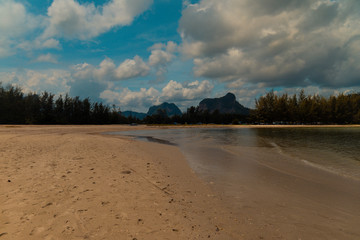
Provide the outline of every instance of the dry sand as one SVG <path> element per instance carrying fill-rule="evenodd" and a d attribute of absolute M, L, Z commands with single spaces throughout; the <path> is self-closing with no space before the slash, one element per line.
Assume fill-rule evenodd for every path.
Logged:
<path fill-rule="evenodd" d="M 0 239 L 179 239 L 239 239 L 235 232 L 236 220 L 222 207 L 220 202 L 206 185 L 196 177 L 187 164 L 177 147 L 151 143 L 145 143 L 119 137 L 97 134 L 102 132 L 141 128 L 144 127 L 100 126 L 0 126 Z"/>
<path fill-rule="evenodd" d="M 358 239 L 360 232 L 358 228 L 360 221 L 360 183 L 347 180 L 312 168 L 275 161 L 273 166 L 264 165 L 261 161 L 266 153 L 259 153 L 258 160 L 252 155 L 248 157 L 249 161 L 240 163 L 244 169 L 244 178 L 239 183 L 239 188 L 243 193 L 234 206 L 232 200 L 221 194 L 221 190 L 200 180 L 191 170 L 178 147 L 155 143 L 141 142 L 118 136 L 99 134 L 104 132 L 154 128 L 160 127 L 98 126 L 0 126 L 0 240 L 9 239 L 210 239 Z M 256 174 L 251 174 L 245 168 L 256 168 Z M 246 154 L 245 148 L 241 154 Z"/>

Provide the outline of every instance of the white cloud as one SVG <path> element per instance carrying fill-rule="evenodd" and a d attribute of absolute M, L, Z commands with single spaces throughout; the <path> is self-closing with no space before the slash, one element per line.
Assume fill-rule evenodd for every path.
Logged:
<path fill-rule="evenodd" d="M 100 98 L 104 99 L 108 104 L 117 104 L 124 110 L 133 110 L 146 112 L 150 106 L 159 104 L 166 101 L 175 103 L 183 110 L 192 105 L 197 105 L 202 98 L 208 97 L 214 87 L 209 81 L 205 80 L 201 82 L 196 81 L 186 84 L 182 84 L 172 80 L 164 87 L 160 91 L 152 87 L 148 88 L 142 88 L 138 91 L 132 91 L 127 88 L 122 89 L 122 91 L 116 91 L 109 89 L 105 90 L 100 94 Z"/>
<path fill-rule="evenodd" d="M 109 103 L 118 105 L 124 110 L 133 109 L 137 111 L 141 111 L 146 112 L 149 107 L 154 104 L 158 104 L 159 91 L 151 87 L 150 89 L 141 88 L 140 91 L 132 91 L 127 88 L 123 89 L 121 92 L 117 92 L 110 90 L 105 90 L 100 94 L 100 98 L 104 99 Z"/>
<path fill-rule="evenodd" d="M 37 71 L 26 69 L 22 71 L 18 71 L 0 72 L 0 78 L 3 84 L 5 85 L 9 84 L 13 85 L 17 85 L 21 87 L 25 93 L 31 92 L 35 92 L 39 93 L 43 91 L 47 91 L 56 94 L 62 94 L 66 93 L 70 91 L 71 73 L 67 71 L 63 70 L 51 69 L 47 70 Z"/>
<path fill-rule="evenodd" d="M 97 67 L 87 63 L 78 64 L 73 67 L 74 73 L 74 77 L 78 79 L 93 79 L 99 81 L 113 81 L 124 80 L 138 77 L 145 76 L 149 74 L 150 68 L 139 56 L 136 56 L 132 59 L 126 59 L 117 67 L 111 58 L 105 58 Z"/>
<path fill-rule="evenodd" d="M 149 74 L 150 68 L 142 59 L 141 57 L 135 55 L 134 59 L 128 59 L 123 62 L 119 66 L 115 71 L 115 75 L 117 79 L 121 80 L 133 78 L 143 76 L 145 76 Z"/>
<path fill-rule="evenodd" d="M 34 61 L 39 62 L 45 62 L 54 63 L 58 63 L 57 58 L 53 55 L 49 53 L 48 54 L 42 55 L 41 55 Z"/>
<path fill-rule="evenodd" d="M 171 41 L 170 41 L 166 44 L 156 44 L 151 47 L 150 46 L 151 52 L 151 54 L 149 58 L 149 65 L 152 66 L 165 65 L 171 62 L 175 56 L 174 54 L 177 50 L 177 44 Z"/>
<path fill-rule="evenodd" d="M 112 79 L 114 76 L 115 71 L 116 67 L 115 63 L 109 58 L 105 58 L 100 64 L 98 68 L 94 69 L 94 76 L 98 79 Z"/>
<path fill-rule="evenodd" d="M 35 28 L 40 24 L 39 19 L 32 15 L 27 12 L 24 5 L 11 0 L 0 0 L 0 31 L 2 36 L 6 35 L 8 37 L 17 37 L 21 36 L 28 31 L 30 31 Z"/>
<path fill-rule="evenodd" d="M 152 66 L 162 65 L 171 62 L 173 56 L 171 53 L 158 49 L 154 50 L 153 49 L 149 58 L 149 64 Z"/>
<path fill-rule="evenodd" d="M 74 75 L 75 78 L 80 79 L 86 79 L 93 78 L 94 74 L 94 66 L 90 64 L 86 63 L 81 63 L 83 64 L 77 64 L 72 67 L 74 71 L 73 75 Z"/>
<path fill-rule="evenodd" d="M 167 72 L 168 65 L 173 61 L 176 56 L 175 53 L 177 52 L 178 46 L 177 44 L 171 41 L 170 41 L 166 44 L 158 43 L 149 48 L 151 50 L 151 54 L 149 57 L 149 65 L 155 68 L 156 71 L 157 81 L 162 81 L 165 79 L 165 75 Z"/>
<path fill-rule="evenodd" d="M 181 47 L 182 53 L 194 59 L 194 73 L 197 75 L 229 82 L 241 79 L 245 82 L 255 84 L 262 83 L 269 87 L 282 86 L 301 86 L 316 85 L 334 87 L 359 85 L 360 67 L 355 63 L 360 61 L 359 37 L 360 33 L 360 2 L 356 0 L 333 1 L 325 0 L 227 0 L 220 1 L 214 0 L 202 0 L 198 3 L 185 5 L 180 23 L 179 30 L 183 40 Z"/>
<path fill-rule="evenodd" d="M 108 1 L 101 6 L 97 6 L 93 3 L 85 3 L 81 4 L 76 0 L 54 0 L 49 8 L 47 12 L 48 16 L 38 15 L 34 15 L 28 12 L 24 4 L 11 0 L 0 0 L 0 58 L 16 54 L 17 49 L 28 51 L 43 49 L 61 49 L 61 44 L 57 38 L 88 40 L 108 31 L 116 27 L 126 26 L 131 24 L 135 17 L 147 10 L 154 0 L 112 0 Z M 38 35 L 39 31 L 43 34 Z"/>
<path fill-rule="evenodd" d="M 0 58 L 9 56 L 14 54 L 18 44 L 23 41 L 25 36 L 33 30 L 42 26 L 42 16 L 34 16 L 28 13 L 24 5 L 20 3 L 10 0 L 1 0 L 0 3 Z"/>
<path fill-rule="evenodd" d="M 104 99 L 113 104 L 118 104 L 123 102 L 113 100 L 117 93 L 115 92 L 111 93 L 116 81 L 124 80 L 138 77 L 145 76 L 149 73 L 150 67 L 138 56 L 136 56 L 132 59 L 127 59 L 117 66 L 111 58 L 105 58 L 99 65 L 95 66 L 91 64 L 85 63 L 74 65 L 72 68 L 72 80 L 70 84 L 70 94 L 74 96 L 86 97 L 90 97 L 92 100 L 97 101 Z M 127 100 L 130 95 L 127 95 Z"/>
<path fill-rule="evenodd" d="M 207 80 L 205 80 L 201 82 L 197 81 L 191 82 L 187 84 L 185 83 L 181 83 L 171 80 L 169 82 L 162 90 L 161 100 L 164 101 L 177 101 L 177 102 L 181 101 L 198 100 L 209 96 L 213 88 L 213 85 Z"/>
<path fill-rule="evenodd" d="M 15 71 L 0 72 L 0 77 L 2 84 L 6 86 L 8 84 L 20 86 L 25 93 L 32 92 L 40 93 L 46 91 L 57 95 L 69 93 L 72 96 L 79 96 L 82 98 L 90 97 L 91 101 L 100 101 L 99 97 L 100 93 L 107 89 L 112 87 L 112 85 L 106 82 L 102 82 L 89 78 L 82 79 L 75 75 L 75 71 L 71 71 L 55 69 L 37 70 L 24 69 Z M 87 64 L 75 66 L 79 69 L 86 70 Z"/>
<path fill-rule="evenodd" d="M 118 26 L 125 26 L 131 24 L 135 17 L 147 10 L 153 2 L 152 0 L 112 0 L 99 7 L 96 6 L 92 3 L 81 4 L 75 0 L 54 0 L 50 7 L 48 8 L 49 24 L 43 36 L 44 38 L 55 37 L 55 36 L 70 39 L 78 39 L 85 40 L 90 39 L 110 30 L 111 29 Z"/>

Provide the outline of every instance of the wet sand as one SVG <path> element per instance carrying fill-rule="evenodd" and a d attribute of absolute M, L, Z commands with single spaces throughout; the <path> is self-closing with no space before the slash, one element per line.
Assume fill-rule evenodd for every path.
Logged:
<path fill-rule="evenodd" d="M 345 177 L 313 167 L 273 153 L 273 149 L 264 150 L 257 152 L 248 148 L 238 148 L 226 147 L 226 151 L 232 154 L 241 155 L 241 161 L 234 161 L 228 160 L 226 179 L 218 179 L 212 188 L 222 193 L 224 202 L 232 209 L 234 215 L 239 216 L 240 222 L 238 231 L 244 233 L 245 239 L 354 239 L 360 239 L 360 185 L 360 181 Z M 239 170 L 235 173 L 231 169 Z M 233 183 L 226 187 L 226 183 Z"/>
<path fill-rule="evenodd" d="M 360 207 L 359 182 L 347 180 L 308 166 L 290 164 L 284 159 L 269 164 L 262 161 L 268 154 L 260 151 L 256 157 L 245 149 L 241 149 L 241 154 L 249 154 L 247 160 L 240 162 L 243 170 L 237 186 L 240 194 L 236 196 L 236 205 L 226 192 L 226 186 L 206 183 L 193 173 L 178 147 L 150 142 L 142 142 L 120 136 L 104 135 L 99 133 L 127 130 L 159 128 L 162 127 L 96 126 L 0 126 L 0 235 L 0 239 L 272 239 L 359 239 Z M 233 152 L 240 150 L 229 148 L 225 151 Z M 234 168 L 229 161 L 228 171 Z"/>
<path fill-rule="evenodd" d="M 352 175 L 332 170 L 318 164 L 313 164 L 300 158 L 290 154 L 284 149 L 258 138 L 248 132 L 253 130 L 235 131 L 228 129 L 221 129 L 206 131 L 202 129 L 183 129 L 174 131 L 144 131 L 129 133 L 135 136 L 145 136 L 150 135 L 156 139 L 161 138 L 177 143 L 194 171 L 206 182 L 211 183 L 211 188 L 221 197 L 222 201 L 239 221 L 236 231 L 244 239 L 360 239 L 360 228 L 358 228 L 360 221 L 360 179 Z M 360 168 L 359 163 L 355 162 L 351 164 L 357 172 Z M 230 141 L 241 142 L 243 144 L 226 144 Z M 241 141 L 232 135 L 242 135 Z M 258 126 L 239 126 L 245 128 L 253 128 Z M 274 126 L 259 126 L 264 129 Z M 299 128 L 315 126 L 305 126 L 301 125 Z M 326 157 L 326 155 L 320 155 L 316 157 Z M 330 126 L 331 128 L 344 126 Z M 283 126 L 288 128 L 293 126 Z"/>

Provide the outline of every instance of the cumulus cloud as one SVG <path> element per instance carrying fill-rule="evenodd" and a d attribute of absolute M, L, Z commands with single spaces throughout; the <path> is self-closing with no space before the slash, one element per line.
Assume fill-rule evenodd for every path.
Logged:
<path fill-rule="evenodd" d="M 173 56 L 172 54 L 162 50 L 158 49 L 154 50 L 153 50 L 149 58 L 149 63 L 152 67 L 153 66 L 165 64 L 171 62 L 171 60 Z"/>
<path fill-rule="evenodd" d="M 69 85 L 71 86 L 70 93 L 71 95 L 85 97 L 91 97 L 92 100 L 99 100 L 104 99 L 109 101 L 114 99 L 110 97 L 117 93 L 111 94 L 111 90 L 114 86 L 114 82 L 148 75 L 150 68 L 140 57 L 136 56 L 132 59 L 127 59 L 117 66 L 112 59 L 106 58 L 97 66 L 86 63 L 78 64 L 73 66 L 71 75 L 73 80 Z M 119 101 L 113 101 L 112 104 L 119 104 Z"/>
<path fill-rule="evenodd" d="M 100 66 L 95 66 L 87 63 L 77 64 L 72 67 L 72 80 L 70 84 L 70 94 L 74 96 L 86 97 L 90 97 L 92 100 L 96 101 L 100 100 L 99 96 L 101 92 L 107 89 L 111 86 L 111 81 L 115 80 L 115 71 L 116 67 L 113 61 L 109 58 L 105 58 L 99 65 Z"/>
<path fill-rule="evenodd" d="M 39 18 L 28 13 L 24 5 L 20 3 L 10 0 L 2 0 L 0 3 L 0 31 L 2 36 L 6 35 L 8 37 L 17 37 L 22 36 L 25 32 L 30 31 L 37 27 L 38 24 L 41 24 Z"/>
<path fill-rule="evenodd" d="M 153 1 L 151 0 L 112 0 L 101 6 L 97 6 L 93 3 L 87 3 L 81 4 L 75 0 L 54 0 L 50 7 L 48 9 L 49 25 L 44 33 L 43 37 L 48 38 L 56 36 L 71 39 L 87 40 L 97 36 L 115 27 L 124 26 L 131 24 L 135 17 L 139 15 L 149 8 Z"/>
<path fill-rule="evenodd" d="M 174 57 L 174 52 L 176 52 L 177 48 L 177 44 L 171 41 L 170 41 L 166 44 L 157 44 L 153 45 L 150 49 L 151 50 L 151 54 L 149 58 L 149 65 L 153 66 L 164 65 L 171 62 Z"/>
<path fill-rule="evenodd" d="M 186 83 L 181 83 L 171 80 L 167 85 L 160 90 L 151 87 L 147 89 L 142 87 L 139 91 L 133 91 L 127 88 L 125 88 L 120 91 L 116 91 L 109 89 L 103 91 L 99 96 L 109 104 L 116 104 L 120 106 L 125 110 L 133 109 L 146 112 L 150 106 L 162 103 L 166 101 L 176 103 L 180 108 L 184 110 L 191 105 L 197 105 L 199 101 L 206 97 L 208 97 L 214 86 L 209 81 L 205 80 L 201 82 L 197 81 Z"/>
<path fill-rule="evenodd" d="M 71 73 L 67 71 L 63 70 L 51 69 L 47 70 L 37 71 L 26 69 L 22 71 L 18 71 L 0 72 L 0 78 L 3 84 L 6 85 L 8 84 L 20 86 L 25 93 L 31 92 L 35 92 L 39 93 L 43 91 L 48 91 L 55 94 L 63 94 L 69 92 L 70 88 L 69 84 L 72 80 Z"/>
<path fill-rule="evenodd" d="M 335 88 L 341 86 L 359 86 L 360 66 L 356 63 L 360 61 L 360 28 L 358 24 L 360 20 L 360 2 L 356 0 L 333 1 L 327 0 L 228 0 L 221 1 L 213 0 L 202 0 L 196 4 L 189 4 L 184 8 L 180 22 L 179 31 L 183 40 L 181 48 L 183 54 L 194 59 L 194 72 L 196 76 L 203 76 L 225 82 L 237 81 L 242 78 L 242 82 L 256 85 L 260 83 L 267 87 L 284 86 L 319 86 Z"/>
<path fill-rule="evenodd" d="M 149 66 L 143 61 L 141 57 L 135 55 L 134 59 L 128 59 L 123 62 L 119 66 L 115 71 L 115 75 L 117 79 L 121 80 L 144 76 L 148 75 L 150 70 Z"/>
<path fill-rule="evenodd" d="M 10 0 L 1 0 L 0 3 L 0 58 L 9 56 L 14 54 L 16 49 L 19 42 L 24 41 L 24 37 L 30 32 L 42 25 L 41 16 L 35 16 L 27 12 L 25 7 L 23 4 Z"/>
<path fill-rule="evenodd" d="M 106 58 L 100 63 L 98 68 L 95 68 L 93 73 L 94 75 L 97 79 L 105 79 L 110 78 L 111 80 L 114 76 L 115 71 L 116 67 L 115 63 L 110 58 Z"/>
<path fill-rule="evenodd" d="M 57 58 L 53 55 L 49 53 L 48 54 L 42 55 L 41 55 L 34 61 L 37 62 L 43 62 L 54 63 L 58 63 Z"/>
<path fill-rule="evenodd" d="M 171 41 L 170 41 L 166 44 L 158 43 L 160 44 L 154 44 L 151 48 L 150 46 L 151 54 L 149 57 L 149 65 L 155 68 L 156 72 L 157 80 L 160 81 L 164 80 L 164 77 L 167 72 L 167 68 L 170 63 L 172 62 L 175 57 L 175 53 L 177 52 L 177 48 L 178 48 L 177 44 Z"/>
<path fill-rule="evenodd" d="M 164 101 L 174 101 L 178 102 L 181 101 L 198 100 L 209 96 L 213 88 L 213 85 L 207 80 L 201 81 L 203 82 L 196 81 L 188 83 L 181 83 L 171 80 L 169 82 L 162 90 L 161 100 Z"/>
<path fill-rule="evenodd" d="M 94 66 L 90 64 L 86 63 L 78 64 L 73 67 L 74 73 L 74 77 L 78 79 L 93 79 L 99 81 L 99 82 L 104 81 L 111 81 L 124 80 L 148 75 L 150 69 L 148 65 L 143 61 L 141 57 L 136 56 L 132 59 L 127 59 L 124 61 L 117 67 L 111 58 L 105 58 L 98 66 Z"/>
<path fill-rule="evenodd" d="M 124 89 L 120 92 L 109 90 L 104 91 L 100 94 L 100 98 L 105 99 L 108 103 L 115 104 L 121 106 L 123 110 L 134 109 L 138 111 L 146 111 L 152 105 L 158 103 L 159 91 L 152 87 L 148 89 L 145 88 L 141 88 L 140 91 L 132 91 L 127 88 Z"/>
<path fill-rule="evenodd" d="M 15 54 L 17 49 L 28 51 L 43 49 L 61 49 L 61 45 L 58 38 L 88 40 L 108 31 L 116 27 L 126 26 L 131 24 L 135 17 L 147 10 L 154 0 L 112 0 L 108 1 L 101 6 L 97 6 L 93 3 L 80 3 L 76 0 L 54 0 L 48 9 L 47 16 L 39 15 L 34 15 L 28 12 L 24 4 L 11 0 L 0 0 L 0 57 L 6 57 Z"/>

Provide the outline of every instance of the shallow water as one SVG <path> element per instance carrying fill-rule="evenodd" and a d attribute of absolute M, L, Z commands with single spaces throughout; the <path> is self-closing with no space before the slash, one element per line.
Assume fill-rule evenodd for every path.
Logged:
<path fill-rule="evenodd" d="M 232 167 L 235 167 L 237 159 L 254 156 L 261 151 L 266 152 L 266 156 L 258 160 L 266 163 L 267 159 L 273 160 L 281 157 L 291 161 L 304 164 L 352 179 L 360 180 L 360 128 L 239 128 L 200 129 L 189 128 L 184 129 L 169 129 L 123 132 L 119 134 L 125 135 L 136 136 L 144 140 L 155 141 L 164 140 L 164 143 L 169 143 L 178 145 L 183 152 L 189 162 L 190 166 L 197 172 L 204 175 L 210 175 L 215 173 L 210 171 L 228 171 L 227 166 L 231 163 Z M 231 171 L 236 171 L 236 169 L 231 169 Z"/>
<path fill-rule="evenodd" d="M 239 233 L 243 239 L 360 239 L 360 231 L 358 227 L 360 220 L 360 128 L 206 128 L 187 128 L 185 129 L 169 129 L 123 132 L 119 134 L 135 137 L 144 140 L 176 145 L 180 148 L 194 172 L 212 187 L 236 220 Z"/>

